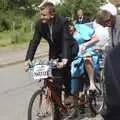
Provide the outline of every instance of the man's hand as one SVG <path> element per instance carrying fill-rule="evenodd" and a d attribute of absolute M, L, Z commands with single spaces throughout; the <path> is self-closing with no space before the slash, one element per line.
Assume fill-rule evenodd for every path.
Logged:
<path fill-rule="evenodd" d="M 63 62 L 58 62 L 57 64 L 57 68 L 60 69 L 64 67 L 64 66 Z"/>
<path fill-rule="evenodd" d="M 26 61 L 25 62 L 25 71 L 27 72 L 29 68 L 29 65 L 32 63 L 30 62 L 32 61 L 28 60 Z"/>
<path fill-rule="evenodd" d="M 62 68 L 67 64 L 68 60 L 69 59 L 63 58 L 61 62 L 58 62 L 57 67 L 57 68 L 61 69 Z"/>

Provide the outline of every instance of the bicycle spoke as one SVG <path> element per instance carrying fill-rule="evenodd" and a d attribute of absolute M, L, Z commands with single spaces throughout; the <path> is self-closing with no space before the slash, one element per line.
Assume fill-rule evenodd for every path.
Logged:
<path fill-rule="evenodd" d="M 35 93 L 36 96 L 33 95 L 33 98 L 35 98 L 30 100 L 33 101 L 29 103 L 31 103 L 31 107 L 30 105 L 29 110 L 30 108 L 29 113 L 30 119 L 27 120 L 53 120 L 54 114 L 54 110 L 53 112 L 54 108 L 54 107 L 52 103 L 49 99 L 48 100 L 45 94 L 38 95 L 40 94 L 38 92 L 37 96 Z"/>

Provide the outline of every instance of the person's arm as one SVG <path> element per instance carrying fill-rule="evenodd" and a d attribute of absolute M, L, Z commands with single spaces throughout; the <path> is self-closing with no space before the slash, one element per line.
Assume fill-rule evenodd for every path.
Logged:
<path fill-rule="evenodd" d="M 93 34 L 91 40 L 87 42 L 84 43 L 84 46 L 87 47 L 94 44 L 98 41 L 98 39 L 97 35 Z"/>
<path fill-rule="evenodd" d="M 63 49 L 62 47 L 63 53 L 63 58 L 70 59 L 71 55 L 71 51 L 72 39 L 73 39 L 72 36 L 68 35 L 69 34 L 65 32 L 64 34 L 63 43 Z"/>
<path fill-rule="evenodd" d="M 68 23 L 67 19 L 64 19 L 63 26 L 63 31 L 61 31 L 62 33 L 62 40 L 61 38 L 62 42 L 62 54 L 61 52 L 62 56 L 62 60 L 60 63 L 59 61 L 58 68 L 63 68 L 68 62 L 71 58 L 71 54 L 72 50 L 71 52 L 71 47 L 70 47 L 72 35 L 71 36 L 68 32 Z"/>
<path fill-rule="evenodd" d="M 62 51 L 63 49 L 62 54 L 63 52 L 63 58 L 65 58 L 69 60 L 73 57 L 73 51 L 72 50 L 74 45 L 75 48 L 75 41 L 73 37 L 73 34 L 69 31 L 70 27 L 69 29 L 69 23 L 65 22 L 64 25 L 63 37 L 62 41 L 63 39 L 63 43 L 62 47 L 63 45 Z"/>
<path fill-rule="evenodd" d="M 40 26 L 40 25 L 39 21 L 38 21 L 35 26 L 35 30 L 33 38 L 30 42 L 29 45 L 26 56 L 25 61 L 29 61 L 28 60 L 32 61 L 34 57 L 34 55 L 39 44 L 41 39 Z"/>
<path fill-rule="evenodd" d="M 86 42 L 81 45 L 79 45 L 79 49 L 81 53 L 82 52 L 86 50 L 87 48 L 88 47 L 95 44 L 98 40 L 98 39 L 97 35 L 93 34 L 90 40 Z"/>

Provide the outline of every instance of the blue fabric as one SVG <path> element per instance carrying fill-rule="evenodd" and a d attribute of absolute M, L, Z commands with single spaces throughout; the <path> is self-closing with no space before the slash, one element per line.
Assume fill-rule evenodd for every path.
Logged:
<path fill-rule="evenodd" d="M 84 74 L 85 74 L 85 70 L 84 65 L 83 57 L 87 56 L 91 56 L 92 58 L 92 63 L 94 71 L 99 72 L 99 57 L 96 52 L 93 51 L 93 46 L 95 45 L 92 45 L 87 48 L 86 49 L 84 53 L 82 53 L 78 52 L 78 54 L 75 58 L 71 64 L 71 76 L 74 77 L 79 77 Z M 94 33 L 94 30 L 90 27 L 84 24 L 75 24 L 75 27 L 76 31 L 73 37 L 74 37 L 74 38 L 77 42 L 80 46 L 81 45 L 86 42 L 89 41 Z M 78 87 L 82 87 L 81 86 L 77 80 L 72 79 L 71 82 L 71 92 L 73 95 L 75 91 L 76 92 L 78 89 L 82 89 Z"/>
<path fill-rule="evenodd" d="M 83 75 L 84 74 L 85 74 L 84 62 L 82 57 L 77 57 L 76 60 L 75 58 L 71 64 L 71 76 L 74 77 L 79 77 Z M 99 58 L 96 54 L 96 56 L 92 56 L 92 62 L 93 68 L 95 72 L 99 72 L 100 68 L 99 67 Z"/>
<path fill-rule="evenodd" d="M 80 44 L 84 43 L 86 41 L 90 40 L 92 35 L 93 35 L 95 31 L 91 28 L 85 24 L 76 24 L 74 25 L 76 30 L 76 31 L 74 35 L 75 40 Z"/>
<path fill-rule="evenodd" d="M 73 94 L 77 92 L 78 91 L 83 91 L 84 80 L 76 79 L 72 79 L 71 84 L 71 94 Z"/>

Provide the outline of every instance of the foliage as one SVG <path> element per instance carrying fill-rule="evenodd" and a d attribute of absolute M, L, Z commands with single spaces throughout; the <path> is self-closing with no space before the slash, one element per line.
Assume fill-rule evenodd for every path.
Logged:
<path fill-rule="evenodd" d="M 3 46 L 7 44 L 14 44 L 21 43 L 27 41 L 31 39 L 34 27 L 34 22 L 36 19 L 36 6 L 40 4 L 43 0 L 0 0 L 0 46 L 3 45 Z M 65 1 L 61 6 L 61 4 L 56 6 L 57 12 L 59 12 L 61 15 L 66 16 L 74 17 L 75 13 L 79 8 L 83 8 L 84 11 L 86 16 L 88 16 L 92 18 L 95 14 L 97 10 L 98 10 L 100 5 L 104 0 L 63 0 Z"/>
<path fill-rule="evenodd" d="M 11 35 L 11 39 L 10 44 L 15 44 L 22 43 L 26 42 L 30 40 L 32 36 L 30 32 L 25 32 L 22 30 L 18 31 L 16 31 Z"/>
<path fill-rule="evenodd" d="M 34 19 L 36 18 L 33 18 L 29 19 L 29 18 L 21 14 L 14 11 L 12 12 L 13 11 L 8 12 L 7 10 L 6 15 L 5 13 L 3 17 L 3 14 L 1 19 L 0 17 L 0 26 L 1 24 L 0 29 L 0 46 L 6 46 L 6 44 L 15 44 L 22 43 L 28 41 L 32 38 L 32 35 L 35 21 Z M 4 34 L 1 33 L 6 33 L 6 35 Z"/>
<path fill-rule="evenodd" d="M 60 5 L 60 4 L 56 6 L 56 9 L 57 13 L 58 13 L 63 16 L 71 16 L 71 10 L 69 5 L 68 4 L 64 4 Z"/>
<path fill-rule="evenodd" d="M 3 8 L 12 9 L 16 9 L 17 7 L 17 9 L 21 7 L 26 8 L 31 8 L 35 6 L 36 6 L 42 2 L 42 0 L 1 0 L 0 3 L 2 4 L 0 4 L 2 8 L 3 10 Z"/>
<path fill-rule="evenodd" d="M 9 14 L 8 16 L 8 12 L 6 12 L 0 11 L 0 16 L 1 14 L 0 21 L 0 31 L 8 30 L 11 29 L 11 19 Z"/>
<path fill-rule="evenodd" d="M 36 12 L 35 9 L 35 7 L 43 1 L 41 0 L 0 0 L 0 32 L 6 30 L 17 29 L 21 29 L 22 25 L 24 19 L 32 19 L 33 15 L 34 16 Z"/>
<path fill-rule="evenodd" d="M 77 10 L 81 8 L 84 10 L 84 14 L 89 17 L 91 18 L 95 16 L 95 14 L 98 10 L 101 4 L 104 0 L 100 1 L 102 0 L 65 0 L 64 4 L 62 5 L 58 5 L 57 7 L 57 11 L 64 16 L 74 17 Z"/>
<path fill-rule="evenodd" d="M 4 47 L 9 45 L 14 44 L 14 45 L 23 43 L 29 41 L 32 37 L 32 32 L 28 31 L 30 32 L 24 32 L 24 30 L 22 29 L 20 30 L 12 31 L 8 31 L 0 32 L 0 47 Z"/>

